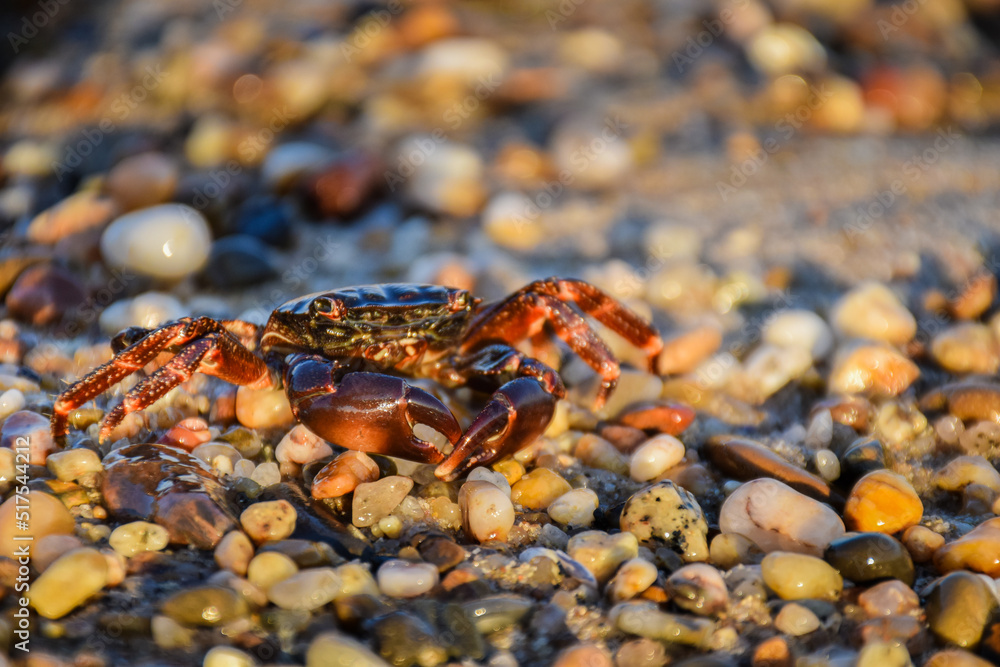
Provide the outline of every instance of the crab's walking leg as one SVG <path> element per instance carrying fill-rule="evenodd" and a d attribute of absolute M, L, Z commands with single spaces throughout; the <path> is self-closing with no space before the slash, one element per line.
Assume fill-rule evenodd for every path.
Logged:
<path fill-rule="evenodd" d="M 107 439 L 116 425 L 128 414 L 146 408 L 175 387 L 186 381 L 196 372 L 215 376 L 230 383 L 261 388 L 271 385 L 270 372 L 264 361 L 257 357 L 226 331 L 209 334 L 184 346 L 181 351 L 167 363 L 139 382 L 105 418 L 101 426 L 99 439 L 103 441 Z"/>
<path fill-rule="evenodd" d="M 226 331 L 229 326 L 235 327 L 239 338 L 256 336 L 256 325 L 239 321 L 229 321 L 221 323 L 206 317 L 176 320 L 152 331 L 138 328 L 130 328 L 115 337 L 111 344 L 117 355 L 71 386 L 57 398 L 54 405 L 50 428 L 55 439 L 62 442 L 68 432 L 68 416 L 72 411 L 101 394 L 115 384 L 152 361 L 164 350 L 182 346 L 209 333 Z"/>
<path fill-rule="evenodd" d="M 284 378 L 286 391 L 295 417 L 319 436 L 336 444 L 354 450 L 385 454 L 430 463 L 438 463 L 445 457 L 434 445 L 414 435 L 413 428 L 416 424 L 424 424 L 443 434 L 453 445 L 462 436 L 461 429 L 451 411 L 439 400 L 428 392 L 410 385 L 400 378 L 372 372 L 351 372 L 339 362 L 314 355 L 293 355 L 287 360 Z"/>

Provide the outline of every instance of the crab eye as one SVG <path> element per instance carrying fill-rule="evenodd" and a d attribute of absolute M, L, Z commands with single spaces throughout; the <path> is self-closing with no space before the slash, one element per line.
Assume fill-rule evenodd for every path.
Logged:
<path fill-rule="evenodd" d="M 340 318 L 341 310 L 338 303 L 333 299 L 326 297 L 320 297 L 313 300 L 310 307 L 313 314 L 325 316 L 331 318 Z"/>

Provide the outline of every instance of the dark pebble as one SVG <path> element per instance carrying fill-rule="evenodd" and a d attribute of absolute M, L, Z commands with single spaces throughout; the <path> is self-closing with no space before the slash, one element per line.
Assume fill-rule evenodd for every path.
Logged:
<path fill-rule="evenodd" d="M 208 262 L 200 277 L 209 286 L 221 289 L 230 289 L 258 284 L 276 277 L 278 273 L 271 250 L 261 241 L 255 237 L 237 234 L 221 238 L 213 243 Z"/>
<path fill-rule="evenodd" d="M 46 326 L 60 322 L 75 309 L 81 306 L 86 296 L 82 288 L 80 279 L 64 270 L 52 265 L 35 265 L 24 270 L 11 287 L 6 298 L 6 305 L 12 317 L 37 326 Z"/>
<path fill-rule="evenodd" d="M 927 597 L 925 608 L 928 626 L 934 635 L 943 642 L 953 644 L 963 648 L 972 648 L 979 644 L 992 617 L 996 612 L 997 604 L 995 598 L 981 577 L 966 571 L 957 571 L 947 575 L 934 584 Z"/>
<path fill-rule="evenodd" d="M 253 196 L 243 202 L 237 214 L 235 225 L 235 231 L 239 234 L 254 237 L 271 246 L 282 248 L 289 248 L 292 242 L 292 224 L 291 215 L 287 205 L 283 202 L 270 196 Z"/>
<path fill-rule="evenodd" d="M 876 470 L 880 470 L 886 467 L 884 448 L 877 439 L 870 437 L 858 438 L 840 457 L 841 474 L 836 483 L 846 488 L 852 486 L 862 477 Z"/>
<path fill-rule="evenodd" d="M 913 585 L 915 572 L 913 562 L 905 546 L 893 537 L 883 533 L 869 532 L 846 536 L 835 540 L 829 545 L 824 554 L 824 559 L 844 577 L 858 584 L 872 583 L 885 579 L 898 579 L 909 586 Z"/>
<path fill-rule="evenodd" d="M 434 564 L 442 573 L 464 561 L 467 555 L 466 550 L 448 537 L 429 537 L 421 542 L 417 548 L 424 561 Z"/>
<path fill-rule="evenodd" d="M 397 611 L 378 618 L 373 623 L 373 630 L 379 652 L 388 662 L 398 667 L 410 667 L 414 665 L 433 665 L 443 663 L 448 659 L 448 649 L 439 641 L 434 629 L 422 619 L 403 611 Z"/>
<path fill-rule="evenodd" d="M 306 179 L 301 189 L 306 205 L 315 216 L 339 218 L 352 217 L 358 213 L 382 187 L 382 163 L 376 156 L 360 151 L 347 151 L 339 156 L 335 161 L 316 174 Z"/>

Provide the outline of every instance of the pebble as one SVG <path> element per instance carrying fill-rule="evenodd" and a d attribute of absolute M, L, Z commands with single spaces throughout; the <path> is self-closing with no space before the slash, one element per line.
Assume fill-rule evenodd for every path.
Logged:
<path fill-rule="evenodd" d="M 662 667 L 667 664 L 667 655 L 663 644 L 647 638 L 640 638 L 626 641 L 621 644 L 616 654 L 615 660 L 618 667 Z"/>
<path fill-rule="evenodd" d="M 449 141 L 437 142 L 429 136 L 414 136 L 404 141 L 399 151 L 401 156 L 422 155 L 424 159 L 416 164 L 407 183 L 407 195 L 417 205 L 435 213 L 460 217 L 468 217 L 478 212 L 484 203 L 487 193 L 483 182 L 484 164 L 478 152 L 471 147 Z M 428 145 L 436 146 L 429 154 L 420 147 Z"/>
<path fill-rule="evenodd" d="M 596 411 L 598 418 L 606 420 L 616 418 L 628 408 L 636 404 L 646 403 L 659 400 L 663 393 L 663 380 L 657 375 L 629 368 L 623 368 L 615 389 L 607 399 L 605 405 Z"/>
<path fill-rule="evenodd" d="M 125 557 L 131 557 L 141 552 L 148 551 L 160 551 L 167 547 L 169 540 L 169 535 L 166 529 L 156 524 L 143 521 L 136 521 L 119 526 L 112 531 L 109 540 L 109 545 L 118 553 Z"/>
<path fill-rule="evenodd" d="M 960 320 L 972 320 L 977 318 L 989 309 L 997 293 L 997 278 L 991 271 L 978 274 L 966 283 L 964 290 L 949 302 L 948 307 L 953 316 Z"/>
<path fill-rule="evenodd" d="M 503 491 L 509 498 L 511 493 L 511 484 L 503 474 L 495 470 L 483 467 L 477 467 L 472 470 L 467 477 L 467 481 L 483 481 L 488 482 L 496 486 Z"/>
<path fill-rule="evenodd" d="M 712 540 L 710 546 L 710 561 L 715 565 L 723 569 L 727 570 L 740 564 L 750 564 L 759 563 L 764 554 L 756 544 L 748 538 L 735 533 L 723 533 L 715 536 Z"/>
<path fill-rule="evenodd" d="M 607 140 L 608 127 L 595 124 L 571 121 L 560 124 L 554 133 L 551 143 L 551 152 L 556 166 L 561 172 L 568 171 L 580 188 L 607 188 L 616 186 L 626 179 L 632 167 L 632 157 L 628 142 L 618 135 L 613 135 L 614 139 Z M 607 147 L 600 151 L 592 152 L 589 147 L 596 141 L 600 141 Z M 580 160 L 581 155 L 593 156 L 591 160 Z"/>
<path fill-rule="evenodd" d="M 946 649 L 935 653 L 924 663 L 924 667 L 995 667 L 995 663 L 990 662 L 965 651 L 958 649 Z"/>
<path fill-rule="evenodd" d="M 709 553 L 707 540 L 708 526 L 704 515 L 694 496 L 671 481 L 662 481 L 646 488 L 631 496 L 623 508 L 620 520 L 620 528 L 635 535 L 640 544 L 653 548 L 664 546 L 680 554 L 685 562 L 703 561 L 708 559 Z"/>
<path fill-rule="evenodd" d="M 653 430 L 669 435 L 677 435 L 683 432 L 692 422 L 697 414 L 693 409 L 683 404 L 667 401 L 651 401 L 637 403 L 621 411 L 616 420 L 622 425 L 646 431 Z"/>
<path fill-rule="evenodd" d="M 509 494 L 491 482 L 480 480 L 474 480 L 464 483 L 459 492 L 458 501 L 461 511 L 463 527 L 469 537 L 479 542 L 506 541 L 515 520 L 515 513 Z"/>
<path fill-rule="evenodd" d="M 278 464 L 273 462 L 266 462 L 256 466 L 250 477 L 252 481 L 262 487 L 268 487 L 280 483 L 281 479 L 281 474 Z"/>
<path fill-rule="evenodd" d="M 761 571 L 765 584 L 780 597 L 787 600 L 817 599 L 837 601 L 843 588 L 843 579 L 834 567 L 817 557 L 799 553 L 780 551 L 774 551 L 765 556 L 761 564 Z"/>
<path fill-rule="evenodd" d="M 289 425 L 295 421 L 285 391 L 278 388 L 252 389 L 246 386 L 241 386 L 237 389 L 236 398 L 236 417 L 240 424 L 252 429 L 263 429 Z"/>
<path fill-rule="evenodd" d="M 20 439 L 24 438 L 27 444 L 29 462 L 33 465 L 45 465 L 49 454 L 59 451 L 49 431 L 48 419 L 32 411 L 22 410 L 11 414 L 0 427 L 0 447 L 17 450 Z"/>
<path fill-rule="evenodd" d="M 816 556 L 821 556 L 828 544 L 845 533 L 845 527 L 839 516 L 829 507 L 798 492 L 780 481 L 765 478 L 746 482 L 727 498 L 720 511 L 719 526 L 722 533 L 736 533 L 747 537 L 766 552 L 789 551 Z"/>
<path fill-rule="evenodd" d="M 511 488 L 511 500 L 516 504 L 530 510 L 544 510 L 558 498 L 571 490 L 570 484 L 557 473 L 547 468 L 537 468 L 522 476 Z"/>
<path fill-rule="evenodd" d="M 928 626 L 933 634 L 943 642 L 965 648 L 973 648 L 979 643 L 986 628 L 987 623 L 997 607 L 996 595 L 980 576 L 964 571 L 957 571 L 946 575 L 935 583 L 926 595 L 925 610 Z"/>
<path fill-rule="evenodd" d="M 224 536 L 217 545 L 214 551 L 214 560 L 219 567 L 232 572 L 241 577 L 245 575 L 250 562 L 254 554 L 253 542 L 241 531 L 231 531 Z"/>
<path fill-rule="evenodd" d="M 713 463 L 724 473 L 740 480 L 749 480 L 765 477 L 777 479 L 800 493 L 824 502 L 830 502 L 835 496 L 826 481 L 790 463 L 763 445 L 748 439 L 734 436 L 713 436 L 702 448 L 705 457 Z"/>
<path fill-rule="evenodd" d="M 336 156 L 335 152 L 327 147 L 305 142 L 287 142 L 274 147 L 267 154 L 261 166 L 261 179 L 272 190 L 281 192 L 285 190 L 302 174 L 316 170 L 333 161 Z"/>
<path fill-rule="evenodd" d="M 1000 578 L 1000 516 L 985 521 L 961 537 L 940 547 L 935 551 L 933 559 L 935 567 L 941 572 L 945 573 L 957 570 L 971 570 L 984 573 L 995 578 Z"/>
<path fill-rule="evenodd" d="M 15 507 L 16 496 L 12 495 L 0 506 L 0 555 L 13 559 L 23 542 L 14 539 L 29 534 L 37 541 L 48 535 L 73 534 L 75 527 L 75 521 L 67 508 L 58 498 L 38 490 L 30 490 L 20 498 L 21 502 Z M 31 511 L 30 533 L 17 528 L 17 515 L 26 505 Z"/>
<path fill-rule="evenodd" d="M 907 550 L 902 543 L 889 535 L 877 532 L 867 532 L 847 535 L 831 542 L 825 551 L 824 558 L 827 562 L 839 571 L 842 576 L 857 584 L 865 584 L 885 579 L 897 579 L 908 585 L 913 585 L 915 575 L 914 564 Z"/>
<path fill-rule="evenodd" d="M 861 345 L 836 356 L 828 381 L 828 388 L 831 393 L 841 393 L 846 394 L 859 393 L 871 396 L 896 396 L 906 390 L 920 375 L 919 368 L 910 360 L 894 349 L 878 345 Z"/>
<path fill-rule="evenodd" d="M 200 275 L 200 280 L 209 287 L 221 290 L 230 290 L 257 285 L 277 277 L 279 272 L 273 251 L 262 241 L 254 237 L 241 234 L 231 234 L 216 240 L 212 245 L 209 257 Z"/>
<path fill-rule="evenodd" d="M 258 554 L 252 558 L 248 565 L 246 577 L 250 582 L 266 593 L 274 584 L 287 579 L 297 573 L 299 569 L 294 560 L 281 552 L 273 551 L 266 551 Z"/>
<path fill-rule="evenodd" d="M 916 320 L 907 308 L 889 288 L 879 283 L 869 282 L 855 288 L 844 295 L 835 303 L 831 311 L 831 322 L 839 334 L 849 338 L 853 337 L 885 342 L 894 345 L 902 345 L 910 341 L 915 336 L 917 327 Z"/>
<path fill-rule="evenodd" d="M 42 264 L 29 267 L 22 272 L 7 293 L 5 301 L 8 312 L 13 318 L 41 327 L 57 324 L 78 310 L 87 298 L 79 278 L 66 270 L 50 264 Z"/>
<path fill-rule="evenodd" d="M 622 563 L 617 572 L 608 584 L 608 594 L 613 603 L 616 603 L 632 599 L 638 596 L 656 582 L 658 575 L 658 571 L 655 565 L 642 558 L 633 558 Z"/>
<path fill-rule="evenodd" d="M 49 619 L 61 618 L 101 591 L 108 582 L 108 565 L 105 556 L 95 549 L 86 547 L 68 552 L 51 564 L 32 584 L 28 596 L 31 606 L 42 616 Z M 38 511 L 38 507 L 33 507 L 33 514 Z"/>
<path fill-rule="evenodd" d="M 953 459 L 944 466 L 935 472 L 933 480 L 937 487 L 947 491 L 960 491 L 971 484 L 980 484 L 1000 494 L 1000 474 L 987 459 L 982 456 L 973 456 L 963 455 Z"/>
<path fill-rule="evenodd" d="M 723 333 L 720 327 L 711 325 L 696 328 L 664 341 L 664 346 L 657 360 L 657 371 L 659 375 L 680 375 L 690 373 L 696 370 L 701 364 L 718 351 L 722 343 Z"/>
<path fill-rule="evenodd" d="M 908 528 L 903 532 L 902 539 L 914 562 L 919 563 L 929 562 L 937 551 L 945 544 L 945 538 L 927 527 L 916 525 Z"/>
<path fill-rule="evenodd" d="M 125 267 L 141 275 L 167 280 L 179 279 L 199 271 L 207 262 L 212 242 L 211 232 L 207 222 L 198 211 L 181 204 L 162 204 L 123 215 L 111 223 L 105 230 L 101 239 L 101 249 L 105 262 L 112 267 Z"/>
<path fill-rule="evenodd" d="M 240 514 L 240 523 L 247 535 L 258 545 L 266 542 L 283 540 L 293 534 L 296 524 L 297 513 L 295 509 L 287 500 L 278 500 L 254 503 Z"/>
<path fill-rule="evenodd" d="M 611 657 L 607 650 L 593 643 L 586 642 L 563 650 L 557 656 L 551 667 L 614 667 Z"/>
<path fill-rule="evenodd" d="M 332 447 L 302 424 L 297 424 L 287 433 L 283 437 L 277 446 L 274 453 L 276 460 L 280 463 L 292 462 L 301 465 L 333 455 Z"/>
<path fill-rule="evenodd" d="M 705 563 L 694 563 L 683 566 L 671 574 L 667 579 L 664 588 L 670 599 L 678 606 L 685 610 L 701 616 L 710 616 L 718 614 L 726 610 L 729 597 L 725 581 L 718 569 Z"/>
<path fill-rule="evenodd" d="M 0 422 L 2 422 L 14 413 L 23 409 L 26 403 L 23 392 L 16 388 L 12 388 L 0 393 Z"/>
<path fill-rule="evenodd" d="M 629 532 L 623 532 L 611 535 L 602 531 L 591 530 L 582 532 L 570 538 L 567 548 L 569 556 L 580 563 L 602 584 L 608 581 L 623 562 L 637 557 L 639 544 L 636 536 Z"/>
<path fill-rule="evenodd" d="M 97 453 L 92 450 L 80 448 L 70 450 L 53 452 L 46 459 L 45 463 L 49 470 L 61 481 L 74 481 L 86 475 L 103 471 L 103 466 Z"/>
<path fill-rule="evenodd" d="M 574 528 L 590 526 L 594 520 L 594 514 L 599 506 L 599 499 L 596 493 L 590 489 L 583 488 L 572 490 L 560 496 L 548 506 L 547 511 L 550 518 L 560 524 Z"/>
<path fill-rule="evenodd" d="M 409 493 L 414 483 L 412 479 L 405 476 L 393 475 L 382 478 L 377 481 L 358 484 L 354 492 L 352 506 L 352 523 L 358 527 L 365 527 L 373 525 L 393 511 Z"/>
<path fill-rule="evenodd" d="M 198 586 L 182 590 L 168 597 L 161 606 L 161 613 L 181 625 L 210 627 L 227 624 L 248 615 L 249 609 L 246 600 L 234 590 L 218 586 Z"/>
<path fill-rule="evenodd" d="M 792 602 L 782 606 L 774 620 L 774 628 L 784 634 L 795 637 L 799 637 L 815 631 L 821 626 L 821 621 L 812 610 L 805 606 Z"/>
<path fill-rule="evenodd" d="M 215 646 L 207 652 L 202 663 L 202 667 L 255 667 L 258 663 L 256 659 L 249 654 L 234 647 L 226 646 Z"/>
<path fill-rule="evenodd" d="M 752 351 L 743 362 L 741 375 L 746 381 L 747 400 L 751 400 L 755 404 L 759 404 L 789 383 L 802 377 L 812 366 L 812 357 L 807 349 L 799 347 L 782 347 L 766 342 Z"/>
<path fill-rule="evenodd" d="M 438 638 L 435 629 L 431 627 L 431 620 L 416 616 L 404 611 L 395 611 L 380 617 L 373 622 L 372 630 L 381 655 L 394 665 L 440 665 L 448 659 L 448 648 Z"/>
<path fill-rule="evenodd" d="M 872 472 L 885 469 L 886 465 L 884 448 L 881 442 L 874 438 L 862 437 L 855 441 L 845 450 L 840 459 L 841 469 L 840 484 L 853 486 L 859 479 Z"/>
<path fill-rule="evenodd" d="M 818 315 L 810 310 L 798 309 L 788 309 L 776 313 L 769 318 L 762 333 L 762 341 L 784 348 L 800 348 L 808 351 L 813 360 L 820 360 L 826 357 L 833 348 L 834 339 L 830 326 Z"/>
<path fill-rule="evenodd" d="M 947 328 L 934 337 L 931 346 L 931 354 L 935 361 L 946 370 L 956 374 L 975 373 L 992 375 L 996 373 L 1000 363 L 1000 346 L 992 330 L 987 325 L 970 322 L 962 322 Z"/>
<path fill-rule="evenodd" d="M 872 410 L 872 405 L 868 400 L 860 396 L 835 396 L 814 403 L 810 416 L 811 417 L 820 411 L 828 411 L 835 423 L 850 427 L 859 433 L 867 432 Z"/>
<path fill-rule="evenodd" d="M 531 216 L 525 213 L 534 210 L 534 202 L 529 198 L 520 192 L 500 192 L 491 198 L 484 208 L 482 215 L 483 231 L 498 245 L 518 251 L 530 251 L 545 240 L 547 232 L 543 218 L 537 215 Z"/>
<path fill-rule="evenodd" d="M 845 523 L 853 530 L 867 532 L 876 531 L 890 534 L 898 532 L 919 522 L 923 514 L 923 504 L 910 483 L 902 476 L 887 470 L 876 470 L 862 477 L 854 486 L 847 500 L 844 512 Z"/>
<path fill-rule="evenodd" d="M 312 480 L 311 496 L 318 499 L 339 497 L 354 491 L 359 484 L 377 481 L 379 477 L 379 469 L 377 463 L 365 453 L 360 451 L 347 451 L 340 454 L 318 472 Z"/>
<path fill-rule="evenodd" d="M 837 480 L 841 474 L 841 464 L 835 453 L 827 449 L 821 449 L 815 452 L 813 459 L 815 466 L 820 477 L 828 483 Z"/>
<path fill-rule="evenodd" d="M 628 458 L 617 448 L 607 440 L 593 433 L 588 433 L 580 437 L 574 449 L 574 454 L 579 461 L 589 467 L 608 471 L 620 475 L 627 475 L 629 468 Z"/>
<path fill-rule="evenodd" d="M 25 233 L 29 241 L 50 246 L 67 237 L 102 227 L 109 222 L 116 212 L 115 203 L 93 191 L 86 190 L 72 194 L 51 207 L 40 213 L 31 220 Z"/>
<path fill-rule="evenodd" d="M 422 595 L 432 590 L 439 582 L 438 568 L 432 564 L 413 562 L 397 559 L 387 561 L 380 566 L 377 573 L 377 579 L 379 590 L 385 595 L 395 598 L 410 598 Z"/>
<path fill-rule="evenodd" d="M 925 411 L 946 409 L 953 416 L 965 422 L 991 420 L 1000 422 L 1000 386 L 981 382 L 965 382 L 943 386 L 928 392 L 921 400 L 919 406 L 921 410 Z"/>
<path fill-rule="evenodd" d="M 127 328 L 134 326 L 152 329 L 164 323 L 187 315 L 187 311 L 178 299 L 171 295 L 161 292 L 151 291 L 140 294 L 133 298 L 116 301 L 101 312 L 98 320 L 101 331 L 108 335 L 113 336 Z"/>
<path fill-rule="evenodd" d="M 656 478 L 680 462 L 684 458 L 685 450 L 684 444 L 674 436 L 663 434 L 659 434 L 648 440 L 637 448 L 631 455 L 629 467 L 629 474 L 635 481 L 644 482 Z"/>
<path fill-rule="evenodd" d="M 212 439 L 212 433 L 206 420 L 197 417 L 185 418 L 171 427 L 156 443 L 169 445 L 192 452 Z M 211 464 L 212 456 L 204 455 L 213 450 L 209 449 L 202 450 L 203 455 L 197 458 Z"/>
<path fill-rule="evenodd" d="M 234 228 L 236 232 L 257 238 L 272 246 L 280 248 L 290 247 L 292 240 L 291 208 L 283 201 L 267 195 L 254 195 L 243 201 L 237 213 L 237 217 Z"/>
<path fill-rule="evenodd" d="M 38 573 L 42 572 L 53 562 L 68 552 L 85 546 L 82 540 L 74 535 L 64 534 L 51 534 L 36 540 L 31 555 L 32 560 L 31 564 Z"/>
<path fill-rule="evenodd" d="M 920 601 L 918 596 L 909 586 L 898 580 L 890 580 L 875 585 L 862 592 L 858 597 L 858 604 L 870 618 L 885 617 L 915 613 L 920 612 Z"/>
<path fill-rule="evenodd" d="M 707 619 L 667 613 L 660 610 L 655 603 L 646 601 L 627 601 L 614 606 L 608 613 L 608 617 L 618 629 L 628 634 L 636 635 L 672 644 L 707 648 L 709 640 L 715 630 L 715 623 Z"/>
<path fill-rule="evenodd" d="M 337 598 L 343 584 L 342 578 L 333 567 L 317 567 L 287 574 L 289 571 L 288 564 L 284 563 L 286 576 L 277 580 L 277 575 L 269 575 L 275 579 L 266 590 L 268 600 L 282 609 L 308 611 L 319 609 Z"/>
<path fill-rule="evenodd" d="M 327 632 L 317 636 L 310 644 L 306 652 L 305 667 L 343 667 L 347 665 L 354 667 L 390 667 L 390 664 L 367 648 L 364 644 L 340 632 Z"/>
<path fill-rule="evenodd" d="M 148 152 L 127 157 L 120 161 L 109 171 L 104 185 L 107 192 L 125 212 L 149 207 L 170 201 L 176 189 L 179 178 L 179 169 L 176 160 L 161 153 Z"/>

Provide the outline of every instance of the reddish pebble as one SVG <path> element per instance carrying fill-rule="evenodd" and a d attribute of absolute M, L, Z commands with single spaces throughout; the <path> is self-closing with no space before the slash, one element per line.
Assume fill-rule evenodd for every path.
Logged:
<path fill-rule="evenodd" d="M 26 444 L 29 451 L 29 462 L 34 465 L 44 465 L 49 454 L 59 450 L 53 440 L 49 427 L 49 420 L 43 416 L 27 410 L 21 410 L 9 416 L 3 423 L 0 433 L 0 447 L 18 449 L 20 445 Z"/>
<path fill-rule="evenodd" d="M 618 420 L 621 424 L 644 430 L 656 430 L 671 435 L 677 435 L 684 431 L 694 419 L 696 413 L 690 407 L 676 403 L 668 402 L 666 403 L 649 403 L 629 408 L 619 416 Z"/>
<path fill-rule="evenodd" d="M 18 278 L 7 294 L 6 304 L 11 315 L 20 320 L 38 326 L 44 326 L 60 322 L 72 310 L 80 306 L 86 298 L 79 278 L 57 267 L 49 265 L 38 265 L 26 269 Z"/>
<path fill-rule="evenodd" d="M 198 446 L 211 440 L 211 433 L 207 422 L 200 418 L 187 418 L 173 425 L 156 443 L 175 446 L 190 452 Z"/>

